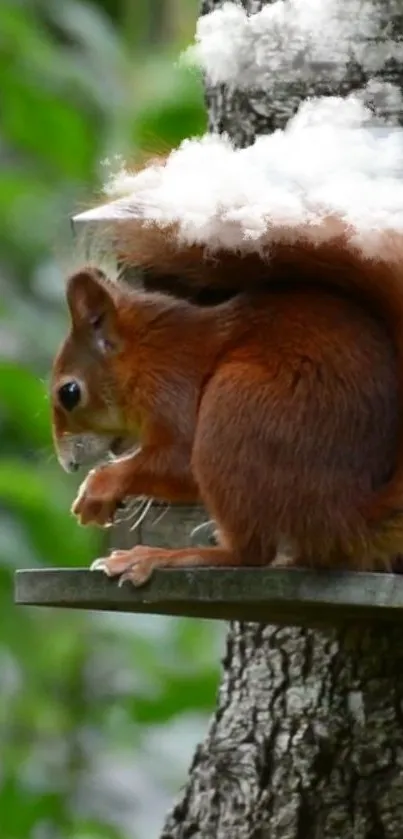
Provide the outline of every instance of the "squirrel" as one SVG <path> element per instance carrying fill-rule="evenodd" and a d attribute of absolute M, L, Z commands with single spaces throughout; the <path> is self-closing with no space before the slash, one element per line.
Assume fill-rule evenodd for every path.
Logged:
<path fill-rule="evenodd" d="M 403 547 L 403 243 L 398 234 L 383 234 L 376 255 L 370 258 L 353 242 L 342 220 L 328 219 L 318 229 L 301 227 L 292 238 L 271 242 L 269 248 L 241 255 L 221 248 L 211 256 L 200 246 L 175 244 L 173 232 L 136 220 L 116 226 L 116 249 L 125 265 L 145 269 L 144 289 L 133 288 L 122 279 L 115 281 L 94 262 L 84 265 L 67 279 L 66 295 L 72 325 L 53 362 L 51 392 L 53 438 L 60 463 L 69 472 L 109 453 L 114 456 L 88 472 L 71 510 L 82 525 L 110 526 L 118 508 L 130 495 L 170 502 L 202 503 L 217 526 L 218 545 L 204 548 L 165 549 L 140 545 L 97 559 L 91 567 L 141 586 L 157 567 L 234 566 L 261 566 L 278 563 L 279 546 L 288 545 L 290 565 L 359 570 L 388 570 Z M 181 294 L 169 294 L 169 282 L 183 289 Z"/>

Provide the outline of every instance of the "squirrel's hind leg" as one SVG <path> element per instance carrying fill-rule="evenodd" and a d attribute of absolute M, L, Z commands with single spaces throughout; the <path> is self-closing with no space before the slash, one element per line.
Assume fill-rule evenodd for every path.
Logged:
<path fill-rule="evenodd" d="M 111 577 L 119 576 L 119 585 L 127 580 L 138 586 L 143 585 L 150 577 L 156 568 L 188 568 L 193 567 L 236 566 L 240 564 L 238 559 L 228 551 L 219 547 L 203 548 L 167 549 L 138 545 L 128 550 L 114 550 L 109 557 L 99 558 L 92 563 L 91 570 L 101 570 Z"/>

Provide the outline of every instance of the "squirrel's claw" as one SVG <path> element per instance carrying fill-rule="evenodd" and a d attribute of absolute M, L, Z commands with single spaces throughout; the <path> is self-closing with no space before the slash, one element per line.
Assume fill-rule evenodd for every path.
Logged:
<path fill-rule="evenodd" d="M 89 571 L 93 571 L 97 570 L 102 571 L 108 576 L 112 576 L 109 570 L 107 562 L 105 558 L 98 558 L 91 563 Z"/>

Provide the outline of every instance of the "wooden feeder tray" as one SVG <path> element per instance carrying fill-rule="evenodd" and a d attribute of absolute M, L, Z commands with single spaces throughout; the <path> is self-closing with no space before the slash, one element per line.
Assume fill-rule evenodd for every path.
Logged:
<path fill-rule="evenodd" d="M 296 569 L 212 569 L 158 570 L 146 585 L 137 589 L 128 582 L 119 587 L 116 579 L 109 579 L 103 572 L 84 569 L 58 569 L 18 570 L 15 575 L 15 602 L 20 605 L 157 614 L 208 619 L 250 621 L 280 625 L 316 627 L 331 627 L 343 624 L 403 620 L 403 576 L 386 573 L 321 572 Z"/>

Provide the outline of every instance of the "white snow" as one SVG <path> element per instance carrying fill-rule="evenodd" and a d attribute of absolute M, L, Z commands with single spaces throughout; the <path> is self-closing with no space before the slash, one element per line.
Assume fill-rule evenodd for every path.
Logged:
<path fill-rule="evenodd" d="M 164 228 L 174 223 L 179 243 L 204 243 L 212 250 L 221 246 L 233 249 L 259 249 L 262 242 L 298 235 L 301 224 L 313 228 L 315 237 L 321 234 L 317 226 L 330 216 L 335 216 L 352 229 L 358 241 L 374 244 L 374 234 L 390 229 L 403 231 L 403 131 L 380 123 L 363 104 L 359 95 L 351 95 L 345 98 L 327 97 L 304 102 L 284 130 L 261 136 L 248 148 L 237 150 L 225 136 L 209 135 L 185 141 L 169 155 L 165 165 L 151 165 L 138 173 L 129 172 L 123 167 L 108 179 L 104 190 L 111 203 L 78 216 L 81 221 L 121 218 L 135 218 Z"/>
<path fill-rule="evenodd" d="M 299 78 L 316 82 L 319 76 L 341 80 L 345 75 L 347 63 L 352 59 L 371 75 L 380 70 L 391 57 L 400 62 L 403 57 L 403 44 L 391 36 L 380 0 L 277 0 L 250 16 L 236 3 L 226 2 L 219 8 L 200 18 L 197 24 L 195 42 L 183 55 L 184 62 L 201 66 L 212 85 L 224 83 L 241 89 L 256 88 L 270 89 L 279 81 L 288 83 Z"/>

